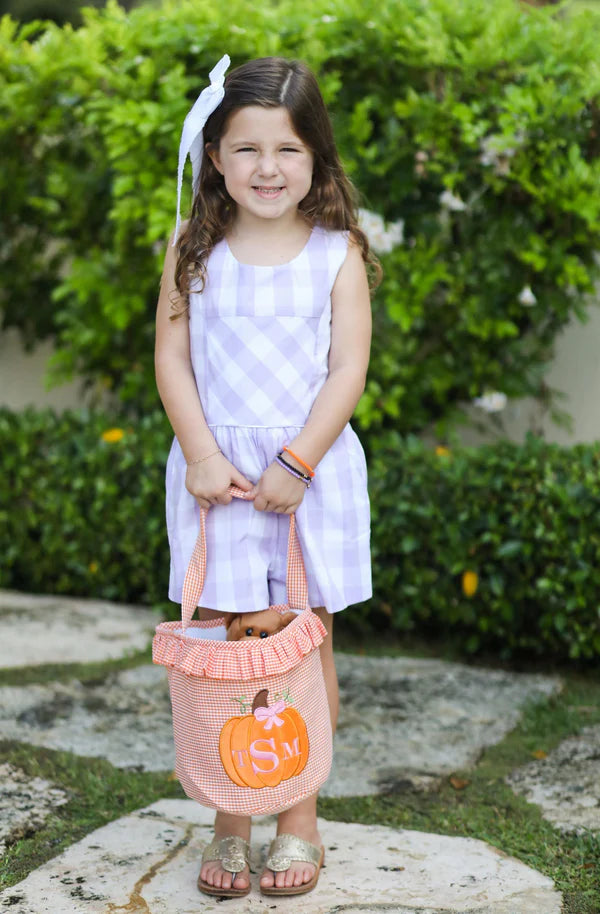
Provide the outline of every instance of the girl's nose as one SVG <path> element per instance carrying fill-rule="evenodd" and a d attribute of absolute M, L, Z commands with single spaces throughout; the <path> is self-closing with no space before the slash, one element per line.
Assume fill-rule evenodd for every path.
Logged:
<path fill-rule="evenodd" d="M 261 155 L 259 162 L 259 173 L 264 176 L 270 176 L 277 173 L 278 168 L 276 160 L 273 155 L 264 153 L 266 154 Z"/>

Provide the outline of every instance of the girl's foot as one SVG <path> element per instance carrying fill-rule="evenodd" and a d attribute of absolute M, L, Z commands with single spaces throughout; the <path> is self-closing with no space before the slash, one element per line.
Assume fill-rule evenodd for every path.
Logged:
<path fill-rule="evenodd" d="M 208 885 L 218 889 L 229 890 L 233 888 L 239 890 L 249 889 L 250 883 L 250 872 L 247 864 L 235 875 L 223 868 L 219 860 L 208 861 L 202 865 L 200 873 L 200 880 Z M 251 818 L 235 816 L 224 813 L 217 812 L 215 820 L 215 839 L 217 840 L 228 837 L 237 836 L 248 842 L 250 838 Z"/>
<path fill-rule="evenodd" d="M 322 844 L 321 837 L 317 828 L 316 815 L 316 799 L 310 798 L 291 809 L 281 813 L 278 818 L 277 835 L 290 834 L 300 838 L 319 848 Z M 317 867 L 313 864 L 300 861 L 292 863 L 286 871 L 275 873 L 271 870 L 265 868 L 260 880 L 260 888 L 297 888 L 311 881 L 316 873 Z"/>

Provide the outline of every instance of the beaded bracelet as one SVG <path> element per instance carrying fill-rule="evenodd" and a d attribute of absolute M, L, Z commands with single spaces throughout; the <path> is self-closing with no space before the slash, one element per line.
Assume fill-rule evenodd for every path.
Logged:
<path fill-rule="evenodd" d="M 295 454 L 286 444 L 282 449 L 291 455 L 301 466 L 305 468 L 308 474 L 311 478 L 315 476 L 315 472 L 312 467 Z"/>
<path fill-rule="evenodd" d="M 311 482 L 311 477 L 298 470 L 284 459 L 281 453 L 277 455 L 275 459 L 277 463 L 285 469 L 292 475 L 303 482 L 309 489 Z"/>
<path fill-rule="evenodd" d="M 218 449 L 209 454 L 202 457 L 195 458 L 186 462 L 187 466 L 196 465 L 202 463 L 209 458 L 218 454 L 222 453 L 220 449 Z"/>

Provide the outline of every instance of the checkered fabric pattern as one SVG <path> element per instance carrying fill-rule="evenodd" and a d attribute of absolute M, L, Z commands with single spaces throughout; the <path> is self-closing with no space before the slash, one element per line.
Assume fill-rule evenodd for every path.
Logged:
<path fill-rule="evenodd" d="M 304 609 L 285 629 L 267 638 L 233 642 L 213 640 L 214 622 L 190 622 L 201 594 L 206 570 L 206 511 L 200 515 L 200 529 L 183 587 L 182 621 L 159 624 L 153 643 L 153 661 L 168 667 L 176 756 L 176 773 L 187 795 L 204 805 L 238 815 L 268 814 L 280 811 L 317 792 L 329 774 L 332 757 L 332 731 L 319 647 L 327 633 L 319 618 L 309 609 L 303 559 L 295 532 L 294 516 L 290 516 L 288 546 L 288 604 L 271 607 L 282 613 L 291 607 Z M 284 725 L 288 707 L 304 722 L 306 733 L 299 726 L 290 736 Z M 291 760 L 299 773 L 275 781 Z M 261 705 L 262 712 L 253 708 L 261 693 L 266 696 Z M 239 729 L 228 741 L 223 738 L 226 726 L 232 731 Z M 244 499 L 244 493 L 232 486 L 232 494 Z M 206 638 L 197 637 L 206 628 Z"/>
<path fill-rule="evenodd" d="M 251 483 L 256 483 L 284 445 L 292 442 L 303 426 L 328 373 L 332 315 L 331 292 L 348 251 L 348 234 L 315 227 L 304 250 L 290 262 L 276 266 L 255 266 L 239 263 L 223 239 L 209 254 L 205 289 L 190 295 L 190 349 L 197 389 L 207 421 L 222 453 Z M 297 530 L 307 570 L 309 602 L 312 607 L 324 606 L 332 613 L 371 597 L 370 517 L 365 457 L 358 438 L 348 424 L 318 465 L 317 473 L 296 514 Z M 206 536 L 212 552 L 203 590 L 203 607 L 227 612 L 246 612 L 286 601 L 286 546 L 288 527 L 287 516 L 255 511 L 251 504 L 239 501 L 228 506 L 213 506 L 206 520 Z M 167 520 L 171 559 L 169 598 L 181 604 L 184 577 L 197 539 L 200 507 L 185 486 L 187 465 L 176 439 L 166 464 Z"/>
<path fill-rule="evenodd" d="M 332 758 L 331 726 L 319 652 L 317 648 L 306 656 L 293 670 L 283 674 L 242 681 L 195 678 L 172 667 L 168 668 L 176 752 L 176 774 L 188 796 L 206 806 L 237 815 L 259 815 L 276 813 L 293 806 L 301 800 L 316 793 L 329 775 Z M 278 695 L 289 695 L 307 725 L 309 750 L 307 764 L 299 775 L 283 781 L 278 786 L 265 786 L 260 789 L 234 784 L 225 771 L 219 752 L 219 736 L 224 726 L 231 718 L 248 716 L 247 706 L 244 714 L 241 713 L 243 698 L 251 703 L 257 693 L 267 688 L 270 704 Z M 272 768 L 271 759 L 256 759 L 256 767 Z M 274 738 L 266 731 L 261 742 L 269 755 L 269 740 Z"/>
<path fill-rule="evenodd" d="M 302 253 L 292 261 L 279 267 L 259 267 L 238 263 L 224 239 L 211 252 L 206 287 L 201 296 L 191 295 L 190 330 L 192 362 L 208 424 L 263 426 L 267 415 L 270 426 L 303 425 L 319 388 L 326 377 L 330 334 L 330 290 L 346 253 L 347 241 L 316 228 Z M 326 256 L 323 241 L 332 246 L 332 256 Z"/>

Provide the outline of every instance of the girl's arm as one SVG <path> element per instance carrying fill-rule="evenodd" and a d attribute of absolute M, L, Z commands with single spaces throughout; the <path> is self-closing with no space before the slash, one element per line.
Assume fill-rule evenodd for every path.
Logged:
<path fill-rule="evenodd" d="M 157 388 L 169 420 L 183 452 L 186 462 L 208 456 L 205 461 L 188 466 L 185 485 L 203 507 L 208 508 L 212 503 L 228 504 L 232 497 L 226 493 L 230 484 L 234 483 L 247 491 L 253 486 L 221 453 L 215 454 L 219 447 L 206 422 L 197 388 L 191 360 L 188 314 L 184 314 L 176 320 L 171 321 L 173 291 L 177 295 L 175 281 L 176 251 L 170 241 L 166 253 L 157 310 L 156 325 L 155 365 Z"/>
<path fill-rule="evenodd" d="M 364 390 L 369 359 L 371 335 L 371 309 L 367 275 L 360 249 L 351 242 L 345 261 L 341 268 L 332 291 L 331 341 L 328 376 L 316 398 L 304 427 L 288 445 L 303 461 L 315 468 L 349 421 Z M 266 470 L 256 487 L 254 505 L 259 510 L 273 510 L 288 513 L 296 509 L 302 500 L 305 488 L 304 483 L 296 480 L 275 462 Z M 286 453 L 286 460 L 305 473 L 302 466 Z"/>
<path fill-rule="evenodd" d="M 337 438 L 351 417 L 364 390 L 369 360 L 372 327 L 370 297 L 365 266 L 359 247 L 351 243 L 345 260 L 336 280 L 332 293 L 331 339 L 328 376 L 317 396 L 303 429 L 288 446 L 314 469 Z"/>

